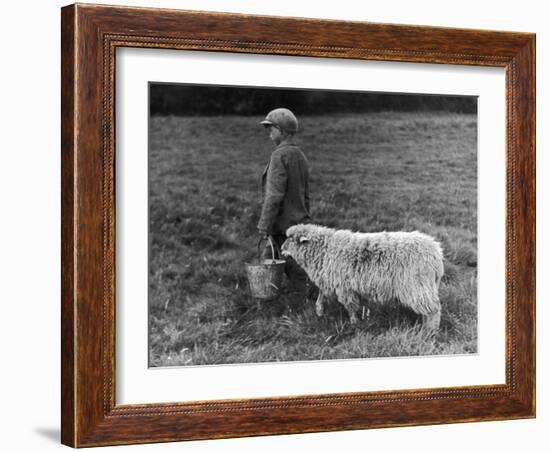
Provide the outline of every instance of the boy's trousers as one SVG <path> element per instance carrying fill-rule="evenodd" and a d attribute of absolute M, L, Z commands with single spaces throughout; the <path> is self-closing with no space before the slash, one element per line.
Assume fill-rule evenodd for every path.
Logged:
<path fill-rule="evenodd" d="M 307 295 L 308 285 L 308 278 L 305 272 L 296 262 L 291 256 L 282 256 L 280 251 L 283 243 L 287 239 L 286 235 L 272 235 L 273 243 L 275 251 L 275 259 L 283 259 L 286 261 L 285 266 L 285 272 L 290 282 L 290 288 L 293 292 L 297 292 L 301 295 Z M 272 250 L 268 240 L 265 245 L 261 253 L 261 259 L 272 259 Z"/>

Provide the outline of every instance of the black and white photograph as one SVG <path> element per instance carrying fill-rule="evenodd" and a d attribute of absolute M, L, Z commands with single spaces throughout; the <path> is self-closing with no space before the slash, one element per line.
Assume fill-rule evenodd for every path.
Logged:
<path fill-rule="evenodd" d="M 149 82 L 149 363 L 150 367 L 471 354 L 477 352 L 477 96 L 469 96 L 155 83 Z"/>

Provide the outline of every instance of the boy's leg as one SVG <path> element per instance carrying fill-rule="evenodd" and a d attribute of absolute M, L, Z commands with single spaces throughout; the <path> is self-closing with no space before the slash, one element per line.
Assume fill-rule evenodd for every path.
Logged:
<path fill-rule="evenodd" d="M 308 292 L 308 278 L 305 272 L 292 258 L 288 258 L 285 267 L 285 271 L 291 283 L 292 290 L 301 296 L 305 298 Z"/>
<path fill-rule="evenodd" d="M 296 263 L 294 259 L 288 256 L 283 258 L 280 252 L 282 245 L 286 239 L 286 235 L 272 235 L 275 254 L 275 258 L 278 259 L 284 258 L 286 262 L 285 267 L 285 273 L 289 281 L 289 290 L 304 298 L 308 295 L 308 277 L 304 270 Z M 261 254 L 261 258 L 265 260 L 272 259 L 272 250 L 268 240 L 262 249 Z"/>
<path fill-rule="evenodd" d="M 308 278 L 305 272 L 296 262 L 292 257 L 288 256 L 284 258 L 286 260 L 285 271 L 290 283 L 290 290 L 305 298 L 307 294 L 308 282 Z M 280 250 L 283 244 L 286 239 L 286 235 L 277 235 L 273 237 L 280 256 Z"/>

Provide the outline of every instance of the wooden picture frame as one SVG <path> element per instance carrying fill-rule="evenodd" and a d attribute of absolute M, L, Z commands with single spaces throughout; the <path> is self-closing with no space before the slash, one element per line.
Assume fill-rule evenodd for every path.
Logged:
<path fill-rule="evenodd" d="M 204 439 L 492 420 L 528 418 L 535 417 L 535 38 L 533 34 L 259 16 L 76 4 L 62 8 L 62 369 L 62 443 L 76 447 Z M 137 47 L 357 59 L 502 67 L 506 70 L 506 381 L 500 385 L 334 394 L 307 396 L 134 405 L 115 404 L 115 104 L 115 50 L 119 47 Z"/>

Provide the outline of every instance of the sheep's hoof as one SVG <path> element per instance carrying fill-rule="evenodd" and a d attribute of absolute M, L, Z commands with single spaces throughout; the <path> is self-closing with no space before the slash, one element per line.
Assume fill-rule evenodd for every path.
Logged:
<path fill-rule="evenodd" d="M 317 306 L 316 304 L 316 313 L 318 317 L 322 317 L 324 314 L 324 310 L 323 306 Z"/>

